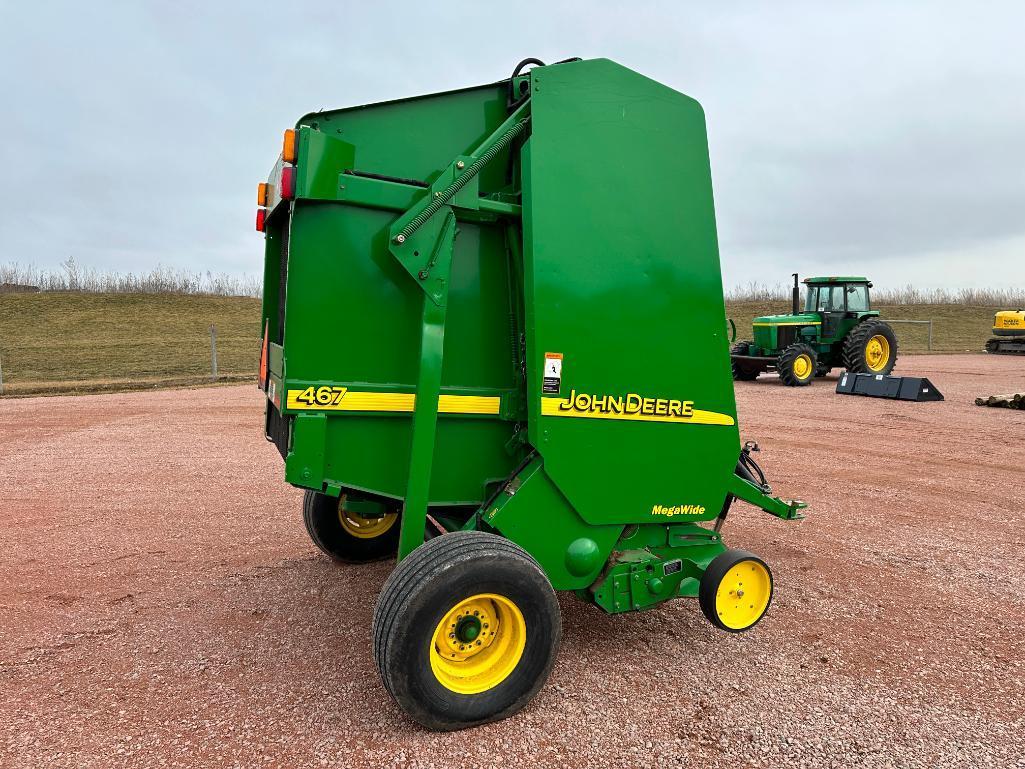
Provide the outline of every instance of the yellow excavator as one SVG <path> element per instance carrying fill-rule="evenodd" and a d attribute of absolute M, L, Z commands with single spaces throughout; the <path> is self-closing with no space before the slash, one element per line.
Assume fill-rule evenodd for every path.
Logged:
<path fill-rule="evenodd" d="M 994 354 L 1008 354 L 1025 355 L 1025 310 L 1004 310 L 996 312 L 992 331 L 995 336 L 988 340 L 985 346 L 986 352 Z"/>

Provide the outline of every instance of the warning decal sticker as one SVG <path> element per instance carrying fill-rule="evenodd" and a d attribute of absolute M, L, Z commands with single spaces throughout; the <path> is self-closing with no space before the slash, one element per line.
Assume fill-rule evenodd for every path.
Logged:
<path fill-rule="evenodd" d="M 542 393 L 547 394 L 560 394 L 563 357 L 562 353 L 553 353 L 549 352 L 545 354 L 542 389 Z"/>

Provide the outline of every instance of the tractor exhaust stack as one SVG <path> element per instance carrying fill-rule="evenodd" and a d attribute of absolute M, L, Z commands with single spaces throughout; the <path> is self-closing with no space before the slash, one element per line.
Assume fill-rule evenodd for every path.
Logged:
<path fill-rule="evenodd" d="M 794 273 L 793 276 L 792 303 L 792 314 L 796 315 L 800 313 L 800 292 L 798 278 L 798 273 Z"/>

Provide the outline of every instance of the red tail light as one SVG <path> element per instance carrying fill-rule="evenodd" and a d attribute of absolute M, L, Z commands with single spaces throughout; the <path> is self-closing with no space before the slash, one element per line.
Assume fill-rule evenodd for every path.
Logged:
<path fill-rule="evenodd" d="M 263 208 L 259 208 L 256 213 L 256 230 L 260 232 L 265 232 L 265 226 L 267 210 Z"/>
<path fill-rule="evenodd" d="M 296 169 L 292 166 L 284 166 L 281 171 L 281 197 L 285 200 L 292 200 L 295 195 L 295 181 Z"/>

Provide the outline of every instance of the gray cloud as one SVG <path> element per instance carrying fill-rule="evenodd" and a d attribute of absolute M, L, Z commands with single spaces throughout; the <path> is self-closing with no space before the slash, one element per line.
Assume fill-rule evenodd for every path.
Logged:
<path fill-rule="evenodd" d="M 4 182 L 0 187 L 0 258 L 51 267 L 70 255 L 88 266 L 127 269 L 164 265 L 252 273 L 259 271 L 260 241 L 253 229 L 254 189 L 278 153 L 281 130 L 307 111 L 405 96 L 501 79 L 523 55 L 555 60 L 571 55 L 609 57 L 697 98 L 707 111 L 725 283 L 782 282 L 790 272 L 864 271 L 880 283 L 951 287 L 1025 283 L 1025 60 L 1018 40 L 1025 16 L 1018 3 L 731 3 L 574 3 L 518 3 L 497 8 L 478 3 L 228 3 L 44 3 L 7 5 L 0 30 Z M 999 262 L 999 280 L 984 267 Z"/>

